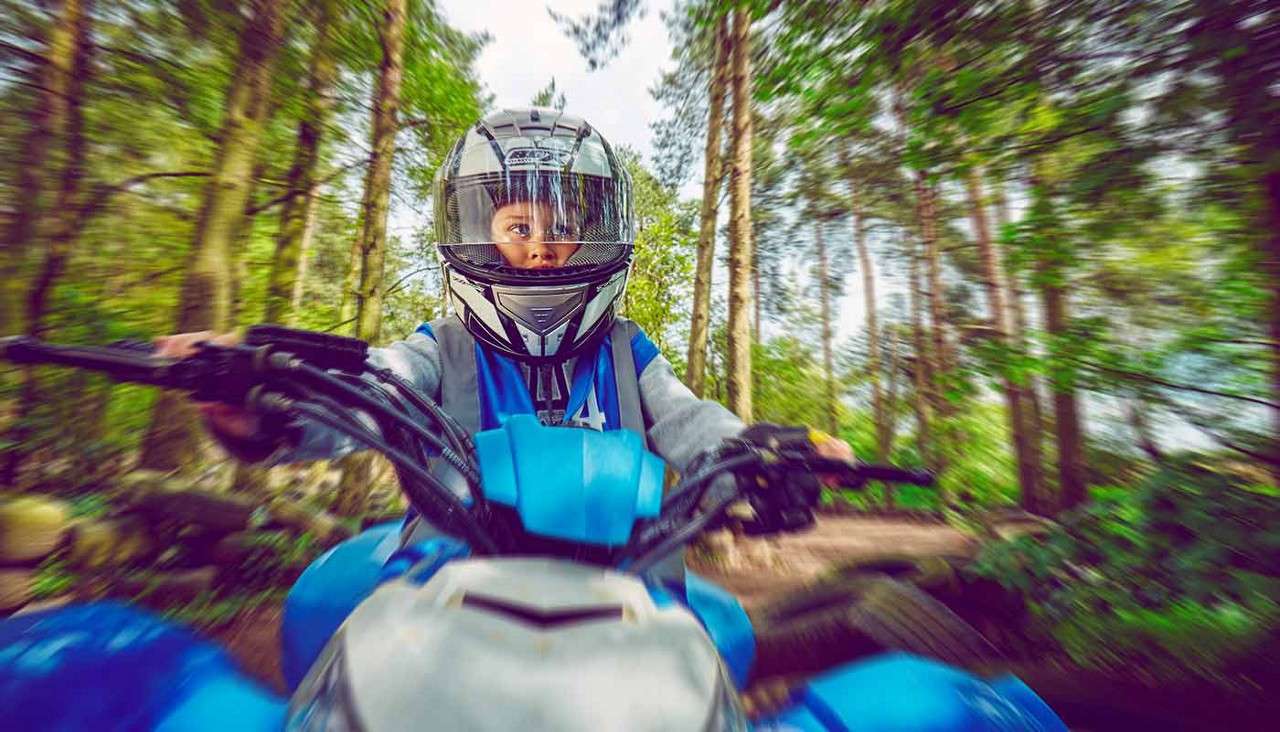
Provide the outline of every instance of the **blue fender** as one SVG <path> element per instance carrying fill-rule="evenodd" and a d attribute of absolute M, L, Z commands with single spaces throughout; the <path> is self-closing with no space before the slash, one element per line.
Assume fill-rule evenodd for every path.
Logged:
<path fill-rule="evenodd" d="M 814 680 L 794 697 L 793 706 L 775 717 L 758 723 L 753 730 L 788 730 L 804 732 L 842 732 L 853 729 L 862 732 L 1067 732 L 1066 726 L 1036 694 L 1016 677 L 1004 676 L 988 681 L 937 662 L 904 654 L 887 654 L 841 667 Z"/>
<path fill-rule="evenodd" d="M 5 729 L 45 732 L 92 730 L 155 730 L 200 732 L 233 728 L 250 732 L 282 729 L 286 703 L 240 672 L 226 652 L 189 631 L 149 613 L 115 602 L 102 602 L 54 609 L 0 621 L 0 701 Z"/>
<path fill-rule="evenodd" d="M 399 547 L 401 521 L 393 521 L 377 525 L 335 546 L 316 559 L 299 577 L 286 598 L 281 629 L 282 657 L 282 670 L 289 690 L 296 688 L 329 639 L 353 610 L 380 582 L 384 564 Z"/>
<path fill-rule="evenodd" d="M 716 646 L 732 678 L 739 689 L 745 688 L 756 650 L 754 630 L 747 614 L 736 597 L 719 586 L 692 572 L 685 570 L 685 596 L 687 605 L 701 623 Z"/>

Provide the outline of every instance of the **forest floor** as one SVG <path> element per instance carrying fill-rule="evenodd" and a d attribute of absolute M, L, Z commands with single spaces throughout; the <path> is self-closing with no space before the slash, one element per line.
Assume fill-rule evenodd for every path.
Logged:
<path fill-rule="evenodd" d="M 742 539 L 725 548 L 715 563 L 690 561 L 694 570 L 738 596 L 747 609 L 757 607 L 812 580 L 833 565 L 855 559 L 881 555 L 890 547 L 895 554 L 914 556 L 964 556 L 972 553 L 978 545 L 973 538 L 947 525 L 902 519 L 840 516 L 822 516 L 812 531 L 765 539 Z M 266 606 L 247 612 L 214 635 L 249 672 L 277 691 L 284 689 L 279 653 L 279 633 L 282 610 L 280 606 Z"/>

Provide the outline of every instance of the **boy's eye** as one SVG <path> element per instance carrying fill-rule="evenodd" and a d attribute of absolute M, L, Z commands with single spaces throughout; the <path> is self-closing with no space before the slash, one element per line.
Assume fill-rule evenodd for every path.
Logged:
<path fill-rule="evenodd" d="M 513 233 L 521 237 L 527 238 L 531 232 L 531 228 L 529 224 L 525 223 L 515 223 L 508 226 L 508 231 Z"/>
<path fill-rule="evenodd" d="M 556 225 L 551 232 L 551 237 L 558 241 L 571 241 L 577 237 L 576 232 L 574 228 L 568 225 Z"/>

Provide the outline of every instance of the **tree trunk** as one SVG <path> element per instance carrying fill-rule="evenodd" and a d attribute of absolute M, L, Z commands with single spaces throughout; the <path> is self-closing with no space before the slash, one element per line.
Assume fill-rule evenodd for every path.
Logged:
<path fill-rule="evenodd" d="M 686 383 L 694 394 L 701 399 L 705 388 L 706 356 L 709 327 L 711 291 L 715 248 L 719 187 L 721 176 L 721 131 L 723 127 L 723 111 L 729 67 L 728 15 L 724 15 L 718 20 L 715 37 L 715 56 L 709 91 L 710 96 L 705 153 L 703 192 L 700 214 L 700 220 L 686 376 Z"/>
<path fill-rule="evenodd" d="M 363 203 L 363 223 L 360 242 L 361 252 L 360 285 L 356 293 L 355 336 L 368 341 L 378 341 L 380 332 L 386 246 L 386 228 L 390 188 L 390 177 L 395 148 L 395 138 L 403 65 L 403 39 L 406 5 L 404 0 L 386 0 L 379 33 L 383 55 L 379 79 L 373 106 L 372 155 L 366 179 Z M 373 456 L 365 452 L 344 459 L 344 470 L 333 511 L 343 516 L 355 516 L 363 513 L 371 487 Z"/>
<path fill-rule="evenodd" d="M 972 168 L 965 178 L 970 207 L 970 215 L 978 248 L 991 323 L 997 343 L 1006 351 L 1012 349 L 1008 313 L 1004 296 L 1003 271 L 1000 253 L 992 239 L 978 170 Z M 1018 467 L 1021 504 L 1031 512 L 1039 512 L 1044 509 L 1040 504 L 1040 464 L 1039 447 L 1031 435 L 1038 434 L 1038 426 L 1030 422 L 1023 401 L 1023 391 L 1014 381 L 1007 367 L 1003 369 L 1001 379 L 1007 405 L 1011 443 Z"/>
<path fill-rule="evenodd" d="M 233 275 L 230 282 L 231 286 L 229 323 L 231 328 L 239 328 L 248 325 L 254 319 L 245 300 L 245 288 L 249 279 L 249 250 L 251 246 L 256 215 L 254 203 L 260 183 L 266 172 L 266 160 L 258 159 L 255 164 L 250 176 L 242 215 L 236 223 L 231 238 L 231 252 Z M 255 107 L 250 116 L 255 123 L 262 125 L 266 118 L 266 104 L 262 103 Z"/>
<path fill-rule="evenodd" d="M 1042 181 L 1036 176 L 1032 178 L 1033 220 L 1040 229 L 1037 237 L 1042 242 L 1036 254 L 1036 275 L 1041 293 L 1046 331 L 1051 344 L 1050 358 L 1061 366 L 1063 341 L 1067 336 L 1069 320 L 1067 298 L 1064 285 L 1066 273 L 1063 263 L 1062 244 L 1055 240 L 1061 235 L 1056 224 L 1050 195 Z M 1052 384 L 1054 415 L 1054 428 L 1057 439 L 1059 490 L 1057 505 L 1058 510 L 1068 510 L 1084 502 L 1087 493 L 1082 459 L 1083 441 L 1080 418 L 1071 369 L 1062 368 Z"/>
<path fill-rule="evenodd" d="M 17 164 L 12 206 L 14 213 L 0 241 L 0 320 L 0 336 L 28 331 L 23 316 L 28 309 L 23 306 L 24 285 L 27 281 L 33 253 L 32 242 L 40 234 L 42 215 L 47 203 L 46 196 L 53 186 L 54 177 L 49 170 L 57 170 L 48 162 L 49 152 L 66 124 L 68 88 L 74 77 L 73 66 L 76 49 L 75 38 L 79 21 L 84 14 L 81 0 L 66 0 L 48 35 L 43 63 L 33 69 L 31 81 L 35 91 L 29 118 L 29 126 Z"/>
<path fill-rule="evenodd" d="M 927 182 L 925 174 L 921 172 L 916 175 L 915 186 L 919 219 L 923 243 L 928 287 L 930 320 L 935 380 L 944 381 L 949 375 L 953 363 L 946 335 L 946 318 L 943 298 L 944 292 L 941 280 L 941 263 L 938 242 L 936 199 L 937 194 L 935 185 Z M 950 412 L 940 388 L 934 388 L 938 401 L 936 408 L 939 413 L 944 415 Z M 934 387 L 943 387 L 943 383 L 936 383 Z"/>
<path fill-rule="evenodd" d="M 1015 384 L 1023 411 L 1023 435 L 1028 444 L 1029 465 L 1035 474 L 1036 494 L 1023 493 L 1023 508 L 1034 513 L 1043 513 L 1049 511 L 1048 492 L 1045 485 L 1043 449 L 1044 419 L 1035 374 L 1026 374 L 1021 383 Z M 1021 283 L 1021 276 L 1010 264 L 1010 257 L 1004 255 L 1002 259 L 1004 277 L 1008 287 L 1009 341 L 1015 353 L 1022 357 L 1030 351 L 1027 339 L 1028 320 L 1024 305 L 1026 294 Z M 1010 223 L 1006 201 L 1002 187 L 998 182 L 994 188 L 994 206 L 998 232 L 1002 232 Z"/>
<path fill-rule="evenodd" d="M 1269 157 L 1263 158 L 1274 168 L 1266 172 L 1264 178 L 1264 189 L 1267 200 L 1266 209 L 1269 225 L 1266 230 L 1270 233 L 1264 239 L 1263 259 L 1271 284 L 1271 299 L 1270 330 L 1272 366 L 1272 402 L 1280 405 L 1280 161 L 1280 153 L 1271 152 Z M 1273 432 L 1271 438 L 1271 472 L 1276 485 L 1280 487 L 1280 407 L 1273 407 Z M 1274 141 L 1272 146 L 1280 151 L 1280 141 Z"/>
<path fill-rule="evenodd" d="M 227 92 L 218 146 L 198 216 L 193 244 L 180 294 L 174 332 L 210 330 L 223 331 L 230 326 L 232 248 L 237 225 L 243 217 L 250 184 L 249 180 L 258 152 L 261 129 L 253 114 L 257 101 L 269 93 L 272 66 L 280 41 L 285 3 L 274 0 L 254 0 L 252 16 L 246 21 L 240 37 L 238 62 Z M 195 455 L 198 436 L 193 412 L 184 396 L 165 393 L 156 402 L 150 427 L 144 441 L 140 463 L 145 469 L 174 470 Z"/>
<path fill-rule="evenodd" d="M 897 331 L 896 324 L 889 324 L 884 331 L 884 339 L 889 345 L 889 380 L 885 399 L 886 429 L 886 461 L 892 455 L 893 443 L 895 439 L 898 414 L 898 400 L 900 373 L 900 335 Z M 891 491 L 893 486 L 886 486 Z"/>
<path fill-rule="evenodd" d="M 930 425 L 930 403 L 929 392 L 932 375 L 930 365 L 931 360 L 928 351 L 928 343 L 924 333 L 923 296 L 920 268 L 920 247 L 913 244 L 909 253 L 912 330 L 912 345 L 914 352 L 913 376 L 914 396 L 913 400 L 917 421 L 917 448 L 922 460 L 927 466 L 934 467 Z"/>
<path fill-rule="evenodd" d="M 890 425 L 887 416 L 881 384 L 881 368 L 880 337 L 875 290 L 875 270 L 866 241 L 864 221 L 858 193 L 858 183 L 851 175 L 848 182 L 850 193 L 850 211 L 853 223 L 854 242 L 861 270 L 868 343 L 868 359 L 867 370 L 871 388 L 872 402 L 872 413 L 876 437 L 876 457 L 879 462 L 887 462 L 890 451 Z M 886 483 L 886 499 L 891 501 L 891 487 Z"/>
<path fill-rule="evenodd" d="M 826 397 L 825 430 L 832 435 L 838 434 L 837 399 L 834 370 L 833 347 L 833 335 L 829 267 L 826 247 L 822 232 L 822 225 L 820 221 L 815 221 L 815 245 L 817 260 L 821 315 L 821 327 L 824 379 Z"/>
<path fill-rule="evenodd" d="M 68 0 L 58 21 L 71 25 L 72 31 L 70 64 L 54 69 L 57 76 L 56 87 L 62 91 L 62 97 L 57 103 L 60 108 L 51 137 L 60 138 L 64 153 L 59 189 L 52 213 L 76 211 L 81 204 L 85 156 L 84 113 L 84 88 L 89 73 L 92 49 L 91 30 L 91 0 Z M 32 227 L 48 241 L 44 258 L 27 296 L 25 326 L 28 335 L 41 339 L 46 333 L 46 316 L 53 287 L 62 274 L 79 230 L 75 225 L 75 216 L 67 215 L 39 219 Z M 14 444 L 8 450 L 1 485 L 15 485 L 32 436 L 29 420 L 41 398 L 41 389 L 36 369 L 23 368 L 23 384 L 13 430 L 8 437 Z M 26 241 L 15 250 L 24 252 L 31 247 Z M 55 55 L 50 58 L 51 63 L 63 61 Z"/>
<path fill-rule="evenodd" d="M 298 125 L 297 144 L 292 165 L 287 175 L 287 193 L 290 197 L 283 204 L 267 291 L 264 321 L 289 325 L 295 322 L 295 302 L 300 299 L 302 274 L 314 218 L 320 146 L 324 129 L 331 114 L 335 100 L 333 92 L 337 71 L 333 40 L 334 36 L 333 19 L 336 0 L 323 0 L 316 6 L 315 35 L 311 52 L 305 111 Z"/>
<path fill-rule="evenodd" d="M 730 185 L 731 227 L 730 276 L 728 318 L 728 397 L 730 409 L 746 422 L 752 422 L 751 334 L 750 329 L 752 276 L 754 263 L 750 207 L 752 150 L 751 143 L 752 131 L 750 61 L 750 14 L 747 8 L 738 5 L 733 12 L 732 37 L 732 140 L 733 160 Z"/>

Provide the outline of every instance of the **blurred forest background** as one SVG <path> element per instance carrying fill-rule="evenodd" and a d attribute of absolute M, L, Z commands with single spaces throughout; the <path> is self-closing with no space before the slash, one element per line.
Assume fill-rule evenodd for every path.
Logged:
<path fill-rule="evenodd" d="M 608 64 L 638 13 L 662 11 L 676 51 L 650 90 L 666 113 L 652 122 L 655 157 L 624 153 L 635 183 L 640 240 L 624 313 L 641 324 L 695 390 L 750 419 L 812 424 L 849 440 L 863 458 L 937 470 L 939 487 L 828 496 L 841 510 L 929 512 L 978 533 L 993 510 L 1018 508 L 1053 520 L 1033 537 L 990 542 L 970 571 L 991 579 L 1026 603 L 1028 638 L 1077 664 L 1240 679 L 1277 651 L 1280 604 L 1280 10 L 1261 0 L 764 2 L 681 0 L 665 11 L 639 0 L 608 0 L 590 17 L 556 16 L 592 68 Z M 0 295 L 0 332 L 83 344 L 273 322 L 390 342 L 442 312 L 441 279 L 430 233 L 430 179 L 445 149 L 492 104 L 474 64 L 488 37 L 457 31 L 431 0 L 4 0 L 0 5 Z M 152 595 L 167 575 L 200 563 L 173 550 L 210 551 L 245 570 L 231 587 L 198 581 L 176 606 L 190 618 L 224 620 L 252 602 L 274 601 L 280 582 L 326 544 L 399 507 L 392 474 L 364 462 L 258 470 L 235 465 L 204 439 L 182 398 L 59 369 L 0 371 L 0 471 L 11 497 L 0 516 L 0 597 L 12 607 L 93 585 Z M 529 101 L 586 116 L 606 100 L 566 99 L 553 81 Z M 834 302 L 849 291 L 862 298 L 863 323 L 842 328 Z M 47 532 L 43 551 L 17 550 Z M 222 529 L 189 523 L 224 515 Z"/>

